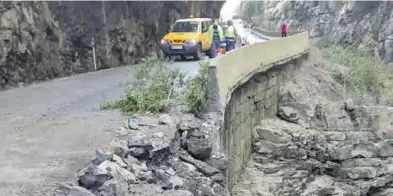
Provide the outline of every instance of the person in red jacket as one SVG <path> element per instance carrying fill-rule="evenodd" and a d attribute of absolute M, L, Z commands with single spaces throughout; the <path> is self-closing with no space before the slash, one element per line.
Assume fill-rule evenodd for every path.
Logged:
<path fill-rule="evenodd" d="M 282 37 L 286 37 L 287 35 L 287 25 L 285 23 L 285 21 L 284 21 L 281 26 Z"/>

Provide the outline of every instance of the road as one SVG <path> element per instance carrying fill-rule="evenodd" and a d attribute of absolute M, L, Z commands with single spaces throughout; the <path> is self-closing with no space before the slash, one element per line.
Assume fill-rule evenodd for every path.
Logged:
<path fill-rule="evenodd" d="M 78 75 L 0 92 L 0 144 L 0 196 L 43 196 L 50 195 L 59 182 L 69 181 L 75 179 L 76 170 L 81 168 L 92 157 L 94 150 L 102 147 L 114 138 L 114 131 L 121 126 L 125 118 L 117 111 L 101 111 L 98 106 L 106 100 L 113 100 L 119 98 L 122 94 L 127 82 L 132 79 L 132 74 L 138 66 L 128 66 Z M 191 75 L 197 74 L 198 68 L 195 61 L 183 61 L 171 64 L 171 66 Z"/>

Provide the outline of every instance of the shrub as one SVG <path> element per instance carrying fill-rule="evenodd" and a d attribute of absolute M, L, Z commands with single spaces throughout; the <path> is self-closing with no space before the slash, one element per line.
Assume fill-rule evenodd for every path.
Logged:
<path fill-rule="evenodd" d="M 188 80 L 187 83 L 185 95 L 185 102 L 188 108 L 194 115 L 199 116 L 200 116 L 203 111 L 203 108 L 206 101 L 206 88 L 208 80 L 208 62 L 200 61 L 198 75 Z"/>
<path fill-rule="evenodd" d="M 208 80 L 208 62 L 200 61 L 199 66 L 198 75 L 185 81 L 185 74 L 180 72 L 179 70 L 174 70 L 169 67 L 167 62 L 155 57 L 144 59 L 142 66 L 137 71 L 135 75 L 135 79 L 127 88 L 123 97 L 114 102 L 106 102 L 101 105 L 100 109 L 118 109 L 127 114 L 146 112 L 156 113 L 159 112 L 163 112 L 169 109 L 171 101 L 179 101 L 179 97 L 181 103 L 186 105 L 190 112 L 197 116 L 202 114 L 204 105 L 206 100 L 206 87 Z M 184 89 L 184 84 L 186 84 Z"/>
<path fill-rule="evenodd" d="M 143 60 L 142 66 L 137 71 L 135 75 L 135 79 L 127 88 L 123 97 L 112 103 L 108 102 L 101 105 L 101 109 L 119 109 L 125 113 L 151 112 L 152 113 L 162 112 L 168 109 L 170 100 L 175 96 L 174 90 L 183 84 L 184 74 L 177 70 L 170 69 L 167 62 L 154 56 Z"/>

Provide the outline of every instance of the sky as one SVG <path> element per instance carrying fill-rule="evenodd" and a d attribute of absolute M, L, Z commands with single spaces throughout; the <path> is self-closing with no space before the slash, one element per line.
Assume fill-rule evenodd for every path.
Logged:
<path fill-rule="evenodd" d="M 224 21 L 231 19 L 231 18 L 235 13 L 237 6 L 239 6 L 241 2 L 241 0 L 226 0 L 226 1 L 223 6 L 221 10 L 221 17 L 222 17 Z"/>

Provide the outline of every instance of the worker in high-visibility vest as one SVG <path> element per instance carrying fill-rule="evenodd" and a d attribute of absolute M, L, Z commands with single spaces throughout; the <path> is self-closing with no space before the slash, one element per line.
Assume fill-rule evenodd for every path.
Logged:
<path fill-rule="evenodd" d="M 228 27 L 226 28 L 225 35 L 226 47 L 226 51 L 229 51 L 234 49 L 236 44 L 236 38 L 237 34 L 234 26 L 232 21 L 230 19 L 228 22 Z"/>
<path fill-rule="evenodd" d="M 220 49 L 222 42 L 224 42 L 225 39 L 223 31 L 221 25 L 219 25 L 217 20 L 215 20 L 213 26 L 212 24 L 209 28 L 209 43 L 212 43 L 211 50 L 211 52 L 216 52 L 217 49 Z"/>

